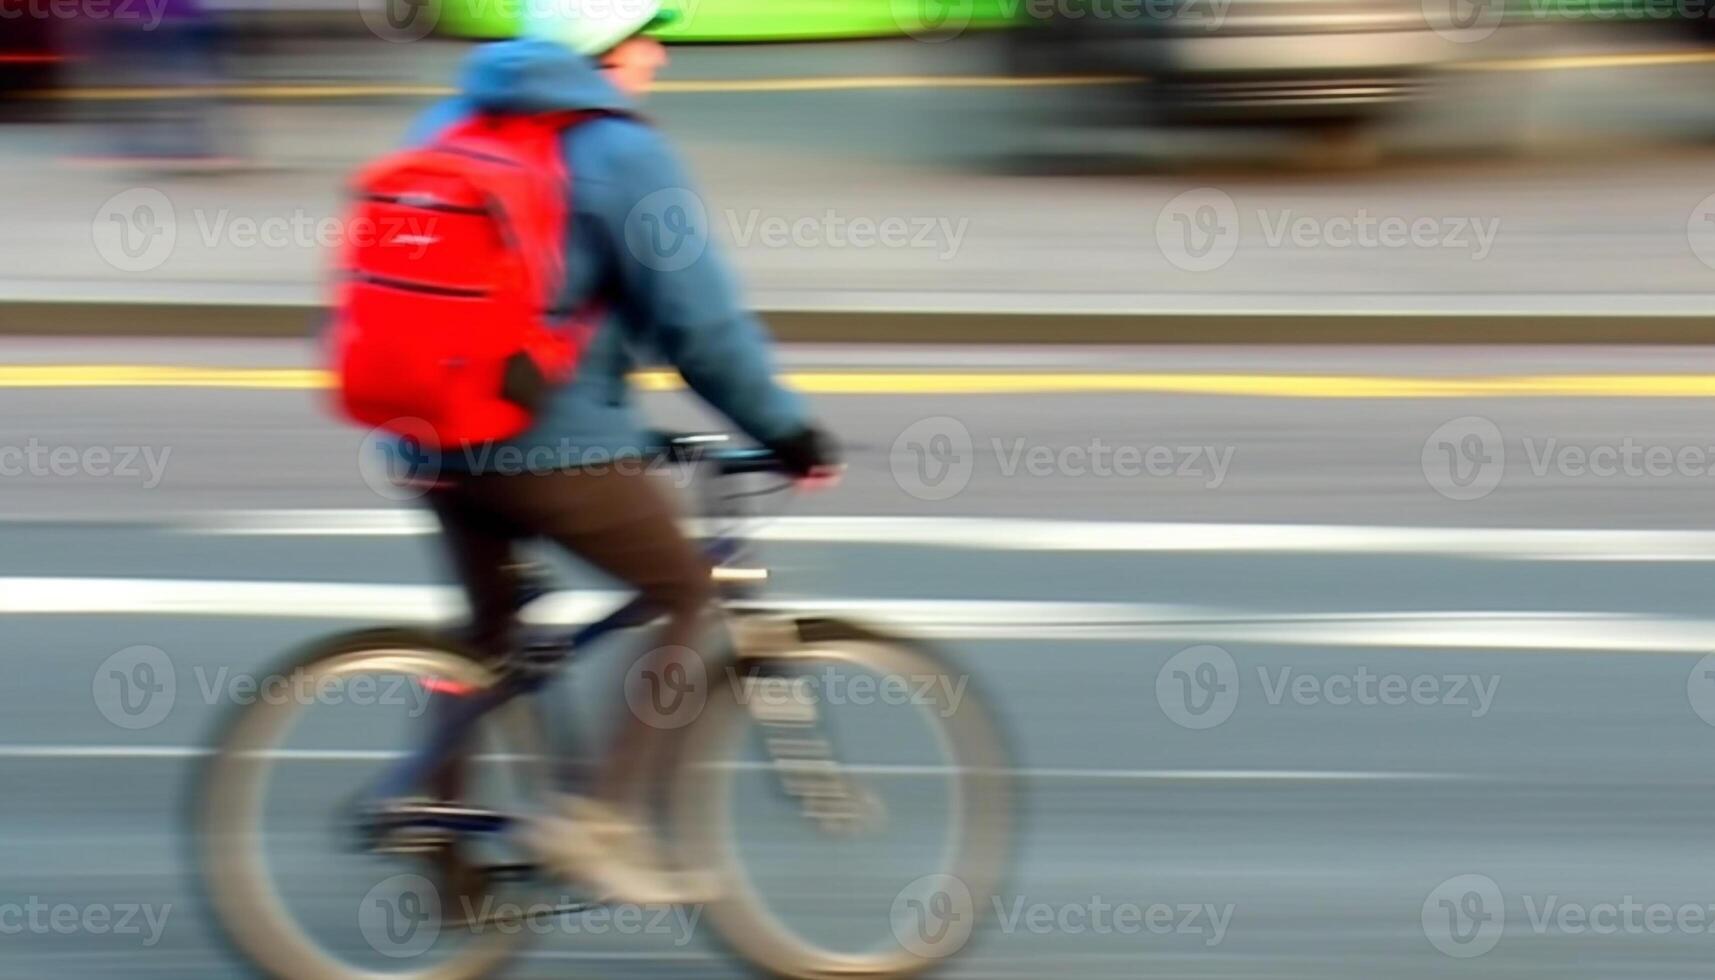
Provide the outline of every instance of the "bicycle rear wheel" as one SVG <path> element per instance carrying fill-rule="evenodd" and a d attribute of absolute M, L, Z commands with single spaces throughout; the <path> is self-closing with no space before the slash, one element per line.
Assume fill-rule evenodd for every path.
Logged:
<path fill-rule="evenodd" d="M 398 755 L 390 752 L 310 751 L 283 748 L 295 729 L 311 727 L 302 721 L 310 709 L 327 704 L 329 692 L 383 691 L 402 679 L 427 692 L 436 680 L 480 691 L 497 678 L 471 654 L 442 637 L 414 630 L 376 630 L 330 638 L 281 663 L 269 677 L 289 678 L 301 697 L 261 698 L 235 709 L 226 721 L 197 784 L 194 808 L 196 861 L 208 907 L 237 951 L 270 975 L 288 980 L 464 980 L 489 974 L 514 952 L 526 930 L 446 926 L 443 912 L 469 896 L 444 895 L 410 856 L 363 854 L 333 859 L 299 844 L 315 835 L 314 817 L 297 819 L 281 861 L 270 861 L 268 801 L 284 791 L 309 795 L 315 784 L 346 780 L 363 787 Z M 472 779 L 492 786 L 494 769 L 517 793 L 532 794 L 541 784 L 543 758 L 536 726 L 516 702 L 480 720 L 475 740 L 482 755 Z M 310 864 L 359 883 L 346 895 L 302 870 Z M 288 874 L 311 896 L 299 909 L 290 908 L 279 885 Z M 379 737 L 380 722 L 367 716 L 348 726 L 355 733 Z M 330 813 L 325 822 L 336 839 L 354 813 Z M 291 766 L 341 762 L 341 768 L 293 772 Z M 376 883 L 360 900 L 348 901 L 371 878 Z M 352 826 L 348 850 L 357 848 L 357 828 Z M 404 742 L 420 740 L 420 732 L 406 731 Z"/>
<path fill-rule="evenodd" d="M 713 872 L 725 887 L 706 913 L 719 935 L 738 956 L 775 975 L 804 978 L 903 977 L 929 970 L 965 946 L 996 891 L 1008 857 L 1013 819 L 1010 780 L 1001 732 L 965 673 L 924 645 L 833 620 L 774 620 L 752 617 L 735 621 L 739 655 L 707 677 L 707 702 L 683 742 L 672 795 L 674 836 L 687 866 Z"/>

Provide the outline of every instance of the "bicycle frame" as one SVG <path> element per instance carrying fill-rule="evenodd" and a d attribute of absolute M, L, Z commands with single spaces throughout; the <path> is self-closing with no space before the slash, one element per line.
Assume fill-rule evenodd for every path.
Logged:
<path fill-rule="evenodd" d="M 552 680 L 575 652 L 611 633 L 647 625 L 658 617 L 643 597 L 636 597 L 602 618 L 566 633 L 543 632 L 520 643 L 502 670 L 498 685 L 456 698 L 438 717 L 429 739 L 422 747 L 388 768 L 364 797 L 371 804 L 364 812 L 387 813 L 387 803 L 416 796 L 435 771 L 454 756 L 483 717 L 522 696 L 534 694 Z M 703 444 L 726 439 L 722 436 L 670 436 L 657 456 L 671 465 L 713 465 L 717 479 L 747 474 L 778 473 L 779 464 L 769 452 L 759 449 L 704 450 Z M 514 820 L 506 814 L 457 806 L 415 803 L 391 812 L 388 830 L 406 826 L 459 833 L 493 833 L 506 831 Z M 722 603 L 749 595 L 754 579 L 723 578 L 718 572 L 732 568 L 744 555 L 749 542 L 741 533 L 716 534 L 703 541 L 703 549 L 716 573 L 717 587 Z M 704 519 L 738 519 L 744 515 L 735 498 L 710 495 L 704 497 Z M 514 611 L 520 612 L 553 592 L 551 585 L 534 581 L 521 588 Z"/>

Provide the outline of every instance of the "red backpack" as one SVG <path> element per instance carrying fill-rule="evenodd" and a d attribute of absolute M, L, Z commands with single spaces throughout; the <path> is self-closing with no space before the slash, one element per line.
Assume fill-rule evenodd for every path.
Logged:
<path fill-rule="evenodd" d="M 594 309 L 575 316 L 550 308 L 564 283 L 569 176 L 561 151 L 563 132 L 587 114 L 560 113 L 541 115 L 479 115 L 453 126 L 431 144 L 385 156 L 356 175 L 331 335 L 339 410 L 353 421 L 410 436 L 433 448 L 465 446 L 509 438 L 527 429 L 555 386 L 568 380 L 594 329 Z"/>

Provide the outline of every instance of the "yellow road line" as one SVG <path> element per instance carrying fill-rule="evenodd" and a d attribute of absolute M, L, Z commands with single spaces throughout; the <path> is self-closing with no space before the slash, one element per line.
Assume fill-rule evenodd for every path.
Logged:
<path fill-rule="evenodd" d="M 882 76 L 684 81 L 664 81 L 656 83 L 656 91 L 673 93 L 764 92 L 798 92 L 922 88 L 1041 88 L 1109 85 L 1140 80 L 1137 76 L 1107 75 L 1036 78 L 998 76 Z"/>
<path fill-rule="evenodd" d="M 808 393 L 842 395 L 930 395 L 1128 393 L 1198 394 L 1279 398 L 1370 399 L 1513 397 L 1649 398 L 1715 398 L 1715 375 L 1594 374 L 1452 378 L 1327 375 L 1056 372 L 882 372 L 798 371 L 784 375 L 790 385 Z M 226 368 L 135 365 L 0 365 L 0 388 L 210 388 L 264 390 L 320 390 L 329 386 L 329 376 L 321 370 L 297 368 Z M 676 390 L 684 385 L 674 372 L 656 370 L 635 373 L 632 380 L 645 391 Z"/>
<path fill-rule="evenodd" d="M 1096 86 L 1136 80 L 1133 76 L 1076 76 L 1053 78 L 1017 78 L 1001 76 L 877 76 L 661 81 L 656 84 L 656 92 L 687 94 L 802 92 L 933 88 L 1035 88 Z M 98 87 L 63 89 L 35 93 L 38 98 L 63 101 L 128 101 L 219 97 L 258 100 L 303 100 L 396 97 L 444 97 L 457 92 L 450 86 L 425 84 L 328 84 L 320 85 L 254 85 L 175 88 L 159 87 Z"/>
<path fill-rule="evenodd" d="M 270 369 L 190 367 L 142 365 L 0 365 L 0 388 L 130 388 L 159 387 L 300 390 L 326 388 L 329 380 L 326 372 L 316 369 Z"/>
<path fill-rule="evenodd" d="M 657 84 L 658 92 L 674 94 L 774 93 L 944 88 L 1010 89 L 1102 86 L 1144 80 L 1136 75 L 1100 75 L 1047 77 L 895 75 L 891 76 L 842 76 L 748 79 L 666 80 Z M 187 87 L 99 87 L 60 89 L 33 93 L 34 97 L 59 101 L 130 101 L 219 97 L 254 100 L 321 100 L 398 97 L 435 98 L 454 94 L 454 88 L 438 84 L 302 84 Z M 1505 72 L 1591 70 L 1715 63 L 1715 49 L 1621 52 L 1470 61 L 1451 64 L 1452 69 L 1472 72 L 1501 71 Z"/>
<path fill-rule="evenodd" d="M 387 97 L 441 97 L 455 94 L 455 88 L 441 85 L 405 84 L 330 84 L 326 85 L 254 85 L 166 87 L 86 87 L 38 91 L 27 94 L 33 98 L 57 101 L 122 101 L 221 98 L 260 100 L 321 100 Z"/>
<path fill-rule="evenodd" d="M 1456 64 L 1455 68 L 1472 71 L 1550 71 L 1612 69 L 1636 67 L 1655 67 L 1715 62 L 1715 50 L 1695 49 L 1697 50 L 1626 52 L 1580 55 L 1545 56 L 1487 61 L 1473 61 Z"/>

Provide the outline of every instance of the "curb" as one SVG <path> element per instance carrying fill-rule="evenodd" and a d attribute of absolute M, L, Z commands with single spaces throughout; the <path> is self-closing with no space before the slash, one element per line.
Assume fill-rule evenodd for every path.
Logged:
<path fill-rule="evenodd" d="M 1438 313 L 1024 313 L 881 311 L 826 311 L 789 309 L 760 311 L 778 340 L 799 343 L 974 344 L 1474 344 L 1616 344 L 1715 345 L 1715 314 Z M 325 313 L 321 307 L 305 304 L 234 304 L 154 302 L 0 301 L 0 336 L 75 337 L 288 338 L 313 336 Z"/>

